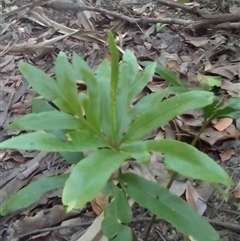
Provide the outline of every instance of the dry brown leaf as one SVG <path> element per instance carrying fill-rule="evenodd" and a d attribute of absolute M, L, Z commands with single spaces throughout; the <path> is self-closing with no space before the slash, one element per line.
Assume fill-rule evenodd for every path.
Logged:
<path fill-rule="evenodd" d="M 144 45 L 148 51 L 149 50 L 152 48 L 152 44 L 147 42 L 144 42 Z"/>
<path fill-rule="evenodd" d="M 240 181 L 239 181 L 233 191 L 233 194 L 235 198 L 240 199 Z"/>
<path fill-rule="evenodd" d="M 41 228 L 45 228 L 49 226 L 55 225 L 60 222 L 71 217 L 76 216 L 77 213 L 75 211 L 67 212 L 65 208 L 60 205 L 57 205 L 52 207 L 49 211 L 43 210 L 39 212 L 34 216 L 27 216 L 22 219 L 15 221 L 13 225 L 14 231 L 18 234 L 25 233 L 25 232 Z"/>
<path fill-rule="evenodd" d="M 221 89 L 222 89 L 226 90 L 230 92 L 230 95 L 233 95 L 234 97 L 234 94 L 238 95 L 239 97 L 240 93 L 240 83 L 233 83 L 227 80 L 222 80 Z M 232 93 L 233 91 L 233 94 L 231 94 Z"/>
<path fill-rule="evenodd" d="M 187 181 L 186 192 L 186 199 L 189 204 L 201 215 L 203 215 L 206 210 L 207 207 L 206 202 L 203 201 L 203 199 L 194 188 L 191 184 L 191 182 L 189 181 Z"/>
<path fill-rule="evenodd" d="M 235 154 L 235 153 L 234 149 L 230 148 L 232 149 L 225 150 L 224 152 L 219 153 L 219 155 L 221 159 L 222 162 L 224 162 L 230 159 L 233 154 Z"/>
<path fill-rule="evenodd" d="M 179 68 L 178 64 L 175 60 L 171 60 L 167 62 L 166 67 L 174 72 L 177 72 Z"/>
<path fill-rule="evenodd" d="M 203 121 L 202 120 L 201 118 L 194 118 L 193 116 L 189 115 L 182 115 L 178 117 L 177 125 L 178 123 L 178 125 L 182 125 L 183 122 L 186 126 L 187 125 L 194 127 L 198 127 L 202 126 Z"/>
<path fill-rule="evenodd" d="M 226 129 L 232 124 L 233 120 L 230 118 L 223 118 L 219 120 L 218 121 L 214 126 L 215 129 L 219 131 L 222 131 Z"/>
<path fill-rule="evenodd" d="M 160 11 L 158 10 L 154 11 L 153 10 L 153 14 L 157 17 L 155 18 L 162 19 L 166 17 L 166 13 L 165 10 Z"/>
<path fill-rule="evenodd" d="M 225 131 L 227 131 L 225 132 L 229 134 L 230 138 L 233 138 L 238 139 L 239 135 L 239 132 L 233 124 L 231 124 L 228 128 L 227 127 Z"/>
<path fill-rule="evenodd" d="M 19 163 L 23 163 L 25 161 L 24 157 L 20 154 L 15 152 L 10 153 L 12 154 L 8 154 L 4 157 L 3 161 L 12 160 L 13 160 Z"/>
<path fill-rule="evenodd" d="M 214 68 L 208 71 L 208 72 L 222 76 L 227 78 L 231 80 L 232 79 L 236 76 L 240 77 L 240 63 L 239 63 L 235 65 L 228 65 L 220 67 Z"/>
<path fill-rule="evenodd" d="M 103 193 L 99 193 L 90 203 L 93 210 L 97 216 L 99 216 L 105 208 L 107 206 L 108 202 L 108 197 L 105 197 L 101 194 Z"/>
<path fill-rule="evenodd" d="M 232 134 L 228 133 L 227 130 L 229 127 L 225 130 L 221 132 L 218 131 L 211 127 L 207 127 L 202 133 L 200 136 L 201 139 L 205 141 L 211 145 L 215 144 L 218 141 L 223 141 L 230 138 L 233 138 Z"/>

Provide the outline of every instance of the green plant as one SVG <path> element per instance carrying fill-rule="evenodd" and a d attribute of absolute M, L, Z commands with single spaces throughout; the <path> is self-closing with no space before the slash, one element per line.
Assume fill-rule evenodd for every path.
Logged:
<path fill-rule="evenodd" d="M 47 178 L 31 183 L 7 199 L 2 206 L 1 215 L 5 215 L 18 209 L 26 207 L 33 203 L 45 192 L 51 189 L 63 187 L 62 201 L 68 211 L 75 208 L 80 208 L 95 197 L 100 191 L 111 196 L 111 200 L 104 212 L 104 219 L 102 226 L 103 233 L 110 240 L 132 240 L 132 232 L 128 225 L 131 220 L 131 209 L 128 203 L 128 197 L 132 198 L 142 206 L 169 222 L 181 232 L 193 240 L 202 241 L 219 241 L 218 233 L 182 199 L 174 195 L 166 188 L 147 180 L 142 177 L 132 173 L 122 173 L 120 164 L 131 158 L 143 163 L 147 163 L 152 152 L 160 152 L 165 155 L 164 164 L 167 169 L 190 178 L 194 178 L 211 182 L 232 185 L 232 180 L 214 161 L 191 145 L 173 140 L 141 140 L 145 135 L 165 124 L 178 115 L 186 111 L 197 108 L 205 108 L 205 115 L 208 116 L 214 106 L 215 97 L 212 93 L 204 91 L 188 91 L 185 85 L 177 81 L 179 93 L 168 99 L 164 99 L 166 89 L 146 96 L 134 104 L 134 98 L 144 88 L 155 72 L 156 63 L 150 63 L 143 71 L 139 71 L 137 61 L 133 53 L 128 50 L 124 52 L 121 64 L 119 64 L 119 57 L 113 36 L 109 32 L 109 47 L 111 55 L 111 63 L 104 59 L 94 74 L 84 60 L 74 53 L 70 64 L 65 54 L 61 52 L 57 57 L 55 66 L 56 78 L 52 78 L 42 71 L 26 63 L 19 63 L 20 71 L 33 88 L 43 97 L 54 104 L 56 109 L 46 101 L 40 100 L 33 100 L 33 112 L 16 120 L 10 124 L 10 128 L 19 130 L 32 131 L 5 141 L 0 144 L 2 148 L 37 150 L 48 152 L 59 152 L 70 162 L 76 164 L 70 173 Z M 76 79 L 81 79 L 86 83 L 87 93 L 78 93 L 76 85 Z M 162 73 L 166 74 L 166 78 L 170 80 L 172 75 L 169 71 L 163 69 Z M 82 153 L 86 151 L 91 154 L 85 157 Z M 120 185 L 116 187 L 114 180 L 118 181 Z M 115 170 L 118 175 L 112 175 Z"/>
<path fill-rule="evenodd" d="M 155 29 L 156 27 L 156 32 L 160 32 L 161 31 L 163 27 L 167 26 L 167 24 L 157 23 L 156 22 Z"/>

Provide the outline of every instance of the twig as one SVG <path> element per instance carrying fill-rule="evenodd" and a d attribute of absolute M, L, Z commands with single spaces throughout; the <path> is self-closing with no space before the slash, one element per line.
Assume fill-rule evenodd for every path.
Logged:
<path fill-rule="evenodd" d="M 165 19 L 159 18 L 151 18 L 143 17 L 135 18 L 127 16 L 122 13 L 119 13 L 108 10 L 103 8 L 86 6 L 80 6 L 76 7 L 64 5 L 61 7 L 63 11 L 64 10 L 71 10 L 78 11 L 76 10 L 83 11 L 92 11 L 100 13 L 104 15 L 108 15 L 113 17 L 133 24 L 138 23 L 153 23 L 172 24 L 177 24 L 187 26 L 195 23 L 195 21 L 189 20 L 180 19 L 170 18 L 163 18 Z M 49 5 L 48 3 L 48 7 L 55 9 L 55 5 L 51 5 L 52 1 Z M 58 5 L 58 10 L 60 7 Z"/>
<path fill-rule="evenodd" d="M 50 1 L 51 0 L 36 0 L 36 1 L 26 4 L 18 8 L 8 12 L 1 14 L 0 15 L 0 19 L 6 17 L 11 16 L 17 14 L 22 11 L 25 10 L 25 12 L 26 12 L 32 8 L 38 5 L 38 6 L 42 6 L 43 5 Z"/>
<path fill-rule="evenodd" d="M 92 11 L 96 12 L 116 18 L 133 24 L 140 23 L 145 24 L 149 23 L 176 24 L 181 25 L 187 27 L 198 28 L 202 28 L 204 27 L 209 28 L 210 25 L 212 29 L 213 28 L 217 28 L 217 24 L 229 22 L 238 22 L 240 19 L 240 14 L 227 14 L 213 15 L 203 14 L 200 10 L 196 10 L 188 6 L 181 4 L 168 1 L 158 0 L 161 3 L 169 6 L 180 7 L 185 10 L 189 12 L 189 11 L 193 13 L 198 13 L 202 18 L 196 21 L 190 20 L 171 18 L 151 18 L 143 17 L 135 18 L 127 16 L 121 13 L 114 12 L 103 8 L 86 6 L 74 6 L 66 5 L 62 6 L 62 10 L 87 11 Z M 48 7 L 55 8 L 54 5 L 48 4 Z"/>
<path fill-rule="evenodd" d="M 233 224 L 228 222 L 224 222 L 212 220 L 207 219 L 210 224 L 222 227 L 223 228 L 224 228 L 234 231 L 239 234 L 240 234 L 240 225 Z"/>
<path fill-rule="evenodd" d="M 240 14 L 218 14 L 220 15 L 215 15 L 205 16 L 205 18 L 203 19 L 198 20 L 194 23 L 193 27 L 196 28 L 200 28 L 205 27 L 211 25 L 215 25 L 223 23 L 232 22 L 239 22 L 240 20 Z"/>
<path fill-rule="evenodd" d="M 198 8 L 191 7 L 183 4 L 171 1 L 167 0 L 169 1 L 163 0 L 155 0 L 159 3 L 163 5 L 168 6 L 174 8 L 178 8 L 182 9 L 187 12 L 189 13 L 196 14 L 197 14 L 197 15 L 202 17 L 202 16 L 206 15 L 206 12 L 202 10 L 201 10 Z"/>

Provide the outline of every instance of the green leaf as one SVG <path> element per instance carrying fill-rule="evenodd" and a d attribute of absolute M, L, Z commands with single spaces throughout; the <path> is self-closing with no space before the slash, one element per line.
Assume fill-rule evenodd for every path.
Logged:
<path fill-rule="evenodd" d="M 138 64 L 136 56 L 133 53 L 133 52 L 127 49 L 128 50 L 125 50 L 122 58 L 122 62 L 124 67 L 122 70 L 121 74 L 122 74 L 126 77 L 128 85 L 128 86 L 132 86 L 134 83 L 134 81 L 139 81 L 136 78 L 136 77 L 138 73 Z"/>
<path fill-rule="evenodd" d="M 193 91 L 189 92 L 183 93 L 163 101 L 154 106 L 149 110 L 139 116 L 132 124 L 123 139 L 123 141 L 133 141 L 141 138 L 152 131 L 156 130 L 158 128 L 174 118 L 175 117 L 185 112 L 186 111 L 202 107 L 212 103 L 213 99 L 213 94 L 209 92 L 201 91 Z"/>
<path fill-rule="evenodd" d="M 96 77 L 98 82 L 100 99 L 100 116 L 99 120 L 101 128 L 101 129 L 106 136 L 110 138 L 112 135 L 112 128 L 110 124 L 109 124 L 111 119 L 110 114 L 110 88 L 111 84 L 110 75 L 111 75 L 110 70 L 110 66 L 109 62 L 106 59 L 102 61 L 102 62 L 98 67 L 96 73 Z"/>
<path fill-rule="evenodd" d="M 32 112 L 36 114 L 38 114 L 44 112 L 56 111 L 56 109 L 46 101 L 41 100 L 37 99 L 33 99 L 32 102 Z M 50 133 L 57 137 L 60 140 L 64 142 L 67 141 L 66 134 L 63 130 L 50 130 L 45 132 Z"/>
<path fill-rule="evenodd" d="M 66 142 L 61 141 L 53 135 L 48 133 L 42 132 L 37 132 L 33 133 L 25 134 L 12 138 L 0 143 L 1 148 L 15 149 L 26 150 L 36 150 L 48 152 L 77 152 L 84 151 L 106 146 L 106 143 L 89 133 L 85 131 L 76 131 L 74 132 L 68 133 L 72 141 Z"/>
<path fill-rule="evenodd" d="M 138 81 L 139 80 L 135 77 L 138 73 L 138 65 L 137 60 L 133 53 L 129 50 L 126 50 L 123 55 L 122 62 L 120 65 L 119 72 L 118 92 L 117 96 L 116 105 L 116 120 L 118 141 L 122 138 L 123 133 L 125 129 L 124 124 L 127 112 L 129 108 L 129 104 L 130 104 L 128 99 L 129 87 L 133 85 L 134 81 Z"/>
<path fill-rule="evenodd" d="M 136 76 L 134 81 L 130 87 L 129 85 L 129 90 L 128 97 L 129 95 L 128 102 L 129 106 L 132 102 L 135 96 L 142 91 L 149 81 L 151 81 L 155 71 L 156 64 L 157 63 L 153 62 L 145 68 L 142 72 L 138 72 L 138 73 Z"/>
<path fill-rule="evenodd" d="M 129 204 L 126 196 L 123 191 L 119 189 L 119 188 L 115 186 L 113 192 L 115 207 L 117 213 L 117 217 L 122 223 L 127 224 L 131 221 L 132 217 L 132 213 L 131 208 Z"/>
<path fill-rule="evenodd" d="M 61 175 L 44 178 L 41 179 L 37 181 L 32 182 L 25 187 L 21 189 L 8 198 L 3 204 L 2 207 L 0 214 L 3 216 L 7 214 L 29 206 L 35 202 L 46 192 L 53 189 L 57 188 L 61 188 L 64 186 L 65 182 L 69 175 L 70 174 L 61 174 Z"/>
<path fill-rule="evenodd" d="M 220 241 L 218 233 L 214 230 L 210 224 L 199 215 L 197 213 L 192 207 L 180 198 L 174 195 L 167 189 L 157 184 L 147 180 L 135 174 L 131 173 L 122 174 L 122 175 L 118 178 L 124 191 L 138 203 L 142 206 L 146 208 L 158 216 L 164 219 L 169 222 L 181 232 L 185 235 L 190 236 L 194 238 L 199 241 Z"/>
<path fill-rule="evenodd" d="M 218 97 L 215 97 L 215 98 L 214 102 L 210 105 L 204 107 L 203 110 L 205 120 L 209 119 L 212 120 L 218 118 L 228 117 L 234 119 L 240 119 L 240 97 L 233 97 L 229 99 L 226 101 L 222 100 Z"/>
<path fill-rule="evenodd" d="M 185 89 L 185 91 L 189 91 L 188 90 L 186 83 L 179 79 L 175 73 L 169 69 L 166 68 L 160 65 L 157 65 L 155 71 L 158 74 L 165 80 L 170 84 L 175 87 L 180 87 Z"/>
<path fill-rule="evenodd" d="M 174 93 L 174 95 L 183 93 L 189 91 L 184 87 L 175 86 L 171 86 L 169 87 L 168 88 L 168 96 L 171 95 L 173 95 Z"/>
<path fill-rule="evenodd" d="M 240 97 L 233 97 L 231 98 L 220 106 L 214 111 L 214 118 L 227 117 L 234 119 L 240 119 Z"/>
<path fill-rule="evenodd" d="M 127 150 L 129 151 L 125 152 L 127 154 L 132 158 L 143 164 L 147 164 L 150 163 L 151 154 L 150 153 L 146 151 L 134 150 Z"/>
<path fill-rule="evenodd" d="M 42 71 L 31 65 L 26 63 L 21 62 L 20 61 L 19 66 L 20 71 L 25 78 L 35 91 L 47 99 L 52 101 L 55 104 L 61 109 L 67 112 L 73 113 L 71 112 L 73 112 L 71 107 L 68 102 L 64 99 L 63 100 L 63 95 L 57 84 L 55 80 L 48 75 Z"/>
<path fill-rule="evenodd" d="M 119 224 L 119 228 L 117 236 L 111 241 L 131 241 L 133 240 L 132 236 L 132 232 L 130 228 L 127 226 Z"/>
<path fill-rule="evenodd" d="M 188 90 L 186 83 L 179 79 L 175 73 L 169 69 L 162 66 L 158 64 L 157 65 L 155 69 L 155 72 L 158 74 L 171 85 L 175 87 L 180 87 L 184 89 L 185 91 L 189 91 Z M 151 64 L 153 62 L 148 61 L 144 61 L 139 63 L 145 67 Z"/>
<path fill-rule="evenodd" d="M 75 79 L 73 69 L 71 65 L 68 61 L 66 54 L 62 52 L 60 52 L 57 57 L 55 67 L 56 77 L 57 83 L 64 97 L 63 97 L 68 103 L 71 107 L 75 114 L 79 116 L 82 116 L 82 110 L 80 104 L 78 100 L 78 93 Z"/>
<path fill-rule="evenodd" d="M 156 106 L 162 101 L 166 93 L 166 90 L 161 90 L 156 92 L 145 96 L 138 101 L 135 105 L 129 112 L 134 114 L 134 115 L 143 113 L 149 110 L 151 107 Z"/>
<path fill-rule="evenodd" d="M 215 86 L 220 87 L 221 85 L 222 80 L 221 76 L 210 76 L 204 75 L 198 72 L 197 75 L 197 79 L 200 83 L 203 88 L 203 89 L 208 91 L 212 89 Z"/>
<path fill-rule="evenodd" d="M 213 116 L 215 111 L 221 100 L 220 99 L 220 98 L 215 96 L 212 103 L 202 108 L 205 121 L 206 120 L 210 118 L 210 117 L 213 118 L 211 117 L 216 118 L 214 117 Z"/>
<path fill-rule="evenodd" d="M 215 182 L 224 184 L 228 185 L 232 185 L 233 183 L 232 179 L 228 175 L 220 166 L 209 157 L 205 153 L 201 152 L 194 147 L 185 143 L 174 140 L 166 139 L 164 140 L 153 140 L 147 141 L 137 142 L 123 146 L 121 150 L 126 152 L 133 151 L 139 151 L 159 152 L 165 154 L 164 163 L 165 167 L 170 170 L 174 171 L 184 176 L 191 178 L 198 179 L 210 182 Z"/>
<path fill-rule="evenodd" d="M 80 92 L 78 96 L 78 99 L 81 104 L 82 108 L 83 106 L 84 114 L 87 113 L 88 113 L 88 99 L 86 94 L 82 92 Z"/>
<path fill-rule="evenodd" d="M 113 172 L 123 163 L 126 157 L 124 154 L 107 149 L 103 149 L 94 152 L 79 162 L 73 169 L 70 176 L 66 182 L 63 193 L 63 203 L 68 206 L 68 210 L 75 208 L 80 208 L 88 202 L 92 200 L 98 192 L 100 192 L 105 185 L 108 180 Z"/>
<path fill-rule="evenodd" d="M 104 211 L 104 218 L 101 225 L 101 230 L 102 228 L 103 234 L 109 239 L 107 240 L 118 241 L 132 241 L 132 233 L 130 228 L 119 223 L 118 218 L 119 210 L 117 209 L 116 202 L 114 199 L 112 202 L 108 204 Z M 120 211 L 125 210 L 123 209 L 125 208 L 120 206 Z M 123 192 L 119 190 L 121 193 Z"/>
<path fill-rule="evenodd" d="M 99 121 L 100 105 L 100 101 L 99 88 L 103 86 L 99 86 L 96 78 L 94 74 L 90 68 L 85 61 L 76 54 L 74 52 L 73 57 L 73 63 L 75 75 L 78 78 L 80 78 L 86 83 L 87 87 L 88 99 L 87 104 L 87 108 L 85 108 L 87 119 L 88 121 L 93 127 L 96 131 L 99 131 Z"/>
<path fill-rule="evenodd" d="M 127 130 L 132 121 L 133 121 L 134 117 L 149 110 L 150 109 L 154 106 L 160 103 L 163 99 L 165 95 L 166 91 L 167 90 L 163 90 L 147 95 L 140 99 L 132 109 L 129 109 L 122 126 L 121 133 L 127 132 Z"/>
<path fill-rule="evenodd" d="M 44 112 L 37 114 L 33 113 L 23 116 L 12 122 L 8 127 L 14 130 L 43 130 L 72 129 L 77 129 L 84 128 L 84 125 L 81 125 L 81 122 L 75 117 L 69 114 L 63 112 L 57 111 L 47 111 L 49 112 Z"/>
<path fill-rule="evenodd" d="M 101 224 L 101 228 L 103 232 L 103 233 L 109 240 L 113 240 L 117 235 L 119 231 L 120 227 L 120 222 L 119 224 L 116 210 L 117 211 L 115 207 L 115 201 L 111 201 L 107 206 L 104 211 L 104 218 Z"/>
<path fill-rule="evenodd" d="M 32 102 L 32 111 L 35 113 L 39 113 L 47 111 L 52 111 L 56 109 L 46 101 L 39 100 L 37 99 L 33 99 Z M 70 164 L 75 164 L 79 162 L 80 160 L 84 158 L 84 156 L 82 152 L 60 152 L 59 154 L 63 157 L 66 162 Z M 60 141 L 66 142 L 67 140 L 66 133 L 62 130 L 51 130 L 53 131 L 47 131 L 57 137 Z M 84 129 L 86 130 L 86 126 Z"/>
<path fill-rule="evenodd" d="M 129 84 L 131 77 L 132 76 L 129 76 L 128 68 L 129 70 L 129 65 L 125 63 L 121 63 L 120 68 L 119 77 L 118 88 L 118 92 L 116 100 L 116 110 L 115 108 L 116 116 L 116 124 L 117 136 L 118 140 L 120 140 L 122 136 L 123 132 L 122 128 L 123 126 L 124 120 L 126 116 L 127 111 L 129 107 L 128 100 L 128 94 Z"/>
<path fill-rule="evenodd" d="M 32 112 L 34 113 L 38 113 L 50 111 L 55 111 L 56 109 L 46 101 L 41 100 L 37 99 L 32 99 L 31 103 L 32 105 Z"/>
<path fill-rule="evenodd" d="M 60 154 L 67 163 L 72 164 L 76 164 L 84 158 L 84 154 L 81 152 L 60 152 Z"/>

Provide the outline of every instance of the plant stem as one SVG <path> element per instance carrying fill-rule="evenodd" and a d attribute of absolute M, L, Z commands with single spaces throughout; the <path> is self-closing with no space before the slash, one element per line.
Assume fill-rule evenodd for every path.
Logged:
<path fill-rule="evenodd" d="M 199 140 L 200 136 L 208 124 L 210 123 L 211 119 L 210 117 L 209 119 L 208 119 L 204 121 L 202 126 L 195 137 L 191 143 L 192 146 L 195 146 L 197 141 Z"/>

